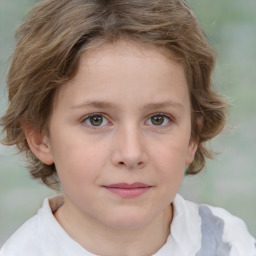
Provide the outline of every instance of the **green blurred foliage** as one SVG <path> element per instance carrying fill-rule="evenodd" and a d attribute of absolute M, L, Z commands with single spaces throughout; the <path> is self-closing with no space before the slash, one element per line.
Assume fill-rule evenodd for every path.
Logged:
<path fill-rule="evenodd" d="M 256 105 L 255 101 L 256 93 L 256 17 L 255 13 L 256 7 L 256 0 L 187 0 L 199 19 L 210 41 L 218 53 L 218 57 L 214 79 L 214 83 L 217 89 L 229 99 L 231 103 L 230 109 L 229 124 L 223 133 L 210 144 L 212 148 L 220 153 L 215 160 L 208 161 L 205 171 L 194 177 L 186 177 L 180 191 L 186 198 L 199 202 L 207 203 L 223 207 L 245 220 L 251 233 L 256 237 L 256 173 L 254 169 L 256 165 Z M 16 228 L 36 212 L 44 198 L 55 193 L 30 178 L 25 168 L 25 164 L 23 159 L 14 154 L 15 150 L 0 145 L 0 247 Z M 4 83 L 8 66 L 8 60 L 15 46 L 14 37 L 14 30 L 22 20 L 23 16 L 36 1 L 30 0 L 0 0 L 0 116 L 4 113 L 7 103 L 7 95 Z"/>

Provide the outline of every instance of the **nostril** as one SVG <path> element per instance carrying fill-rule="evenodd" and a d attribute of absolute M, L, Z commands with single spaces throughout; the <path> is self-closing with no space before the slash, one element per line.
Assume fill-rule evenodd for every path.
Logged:
<path fill-rule="evenodd" d="M 124 162 L 119 162 L 119 165 L 122 166 L 127 166 L 125 165 L 129 166 Z M 138 162 L 137 166 L 142 166 L 145 164 L 142 162 Z"/>

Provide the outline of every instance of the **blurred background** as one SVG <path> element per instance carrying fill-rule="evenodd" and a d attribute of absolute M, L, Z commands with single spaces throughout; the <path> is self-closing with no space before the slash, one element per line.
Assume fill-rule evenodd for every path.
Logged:
<path fill-rule="evenodd" d="M 218 53 L 218 59 L 214 77 L 215 85 L 218 91 L 225 95 L 231 101 L 229 123 L 223 133 L 209 145 L 219 153 L 215 160 L 209 160 L 204 171 L 197 176 L 185 177 L 180 193 L 186 198 L 197 202 L 210 204 L 223 207 L 232 213 L 244 219 L 251 233 L 256 237 L 256 107 L 256 0 L 188 0 L 189 4 L 198 17 L 210 41 Z M 15 153 L 15 148 L 11 148 L 0 145 L 0 248 L 9 236 L 26 220 L 37 212 L 44 198 L 56 193 L 33 180 L 32 180 L 25 168 L 25 162 L 23 158 Z M 5 87 L 5 79 L 9 64 L 8 60 L 15 46 L 14 31 L 26 13 L 34 4 L 36 0 L 0 0 L 0 116 L 4 114 L 7 104 L 7 93 Z"/>

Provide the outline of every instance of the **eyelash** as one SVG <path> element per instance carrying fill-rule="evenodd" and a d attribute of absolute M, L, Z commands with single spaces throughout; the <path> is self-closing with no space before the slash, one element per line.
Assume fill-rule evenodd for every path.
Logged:
<path fill-rule="evenodd" d="M 147 118 L 146 122 L 151 121 L 151 124 L 147 126 L 151 126 L 156 127 L 162 129 L 160 128 L 165 128 L 169 126 L 170 124 L 174 122 L 174 118 L 172 116 L 162 113 L 156 113 L 152 114 L 148 117 Z M 97 116 L 101 117 L 106 120 L 107 120 L 108 123 L 112 123 L 109 120 L 109 118 L 105 117 L 105 114 L 99 113 L 95 113 L 85 116 L 81 121 L 81 123 L 85 125 L 87 127 L 94 130 L 99 129 L 103 127 L 107 126 L 109 125 L 103 125 L 102 127 L 101 123 L 99 126 L 95 125 L 89 124 L 86 123 L 87 120 L 90 120 L 90 118 L 97 117 Z M 168 123 L 165 125 L 156 125 L 152 124 L 152 118 L 157 116 L 162 117 L 165 119 L 168 119 Z"/>
<path fill-rule="evenodd" d="M 155 117 L 159 116 L 160 117 L 164 117 L 162 118 L 168 119 L 168 123 L 165 125 L 158 125 L 150 124 L 153 126 L 161 129 L 162 127 L 162 129 L 167 127 L 172 123 L 174 122 L 174 118 L 170 115 L 163 113 L 155 113 L 151 115 L 150 115 L 147 120 L 147 121 L 151 120 L 152 123 L 152 118 Z"/>
<path fill-rule="evenodd" d="M 91 124 L 86 124 L 86 121 L 89 120 L 91 119 L 89 118 L 97 117 L 97 116 L 101 117 L 106 120 L 107 120 L 108 124 L 109 123 L 109 119 L 105 117 L 105 115 L 101 113 L 92 113 L 94 114 L 90 114 L 84 117 L 81 121 L 81 123 L 85 125 L 87 127 L 94 130 L 99 129 L 102 127 L 101 124 L 99 126 L 95 126 Z"/>

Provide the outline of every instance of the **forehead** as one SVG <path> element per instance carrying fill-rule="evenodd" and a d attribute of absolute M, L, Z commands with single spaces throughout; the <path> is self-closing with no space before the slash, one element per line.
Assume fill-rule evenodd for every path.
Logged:
<path fill-rule="evenodd" d="M 90 99 L 91 103 L 95 98 L 99 101 L 104 101 L 108 100 L 120 102 L 120 97 L 130 102 L 135 102 L 143 104 L 148 104 L 150 100 L 154 102 L 164 101 L 168 101 L 180 93 L 182 97 L 179 100 L 181 105 L 187 105 L 183 101 L 189 101 L 187 96 L 188 92 L 186 79 L 182 65 L 170 58 L 163 50 L 151 45 L 127 41 L 120 41 L 115 43 L 102 45 L 85 52 L 80 58 L 78 71 L 75 77 L 61 88 L 58 93 L 59 95 L 58 100 L 63 100 L 67 96 L 73 95 L 73 99 L 68 100 L 72 102 L 78 101 L 82 102 Z"/>
<path fill-rule="evenodd" d="M 90 66 L 99 65 L 107 65 L 111 62 L 112 65 L 114 60 L 118 65 L 123 60 L 129 61 L 129 58 L 133 62 L 137 61 L 138 64 L 142 64 L 138 62 L 150 63 L 156 67 L 160 63 L 165 65 L 161 65 L 161 68 L 171 68 L 170 61 L 171 61 L 173 65 L 180 65 L 180 64 L 174 54 L 166 48 L 147 43 L 140 42 L 136 40 L 126 39 L 128 40 L 120 40 L 113 43 L 107 43 L 107 42 L 95 47 L 94 48 L 92 43 L 92 48 L 86 51 L 82 54 L 80 58 L 79 63 L 80 68 L 85 65 Z M 120 69 L 123 66 L 119 66 Z"/>

